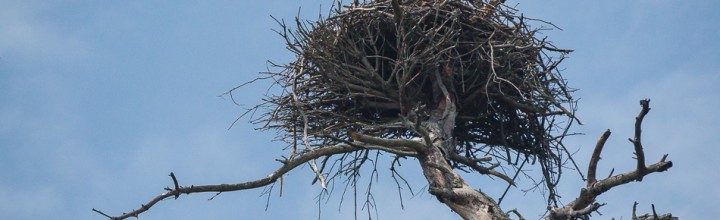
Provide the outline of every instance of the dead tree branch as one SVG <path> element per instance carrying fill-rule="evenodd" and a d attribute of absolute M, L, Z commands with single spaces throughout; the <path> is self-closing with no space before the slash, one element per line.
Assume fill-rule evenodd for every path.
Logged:
<path fill-rule="evenodd" d="M 410 150 L 419 153 L 425 153 L 426 145 L 418 141 L 402 139 L 393 139 L 379 138 L 366 135 L 355 132 L 350 132 L 348 136 L 354 140 L 362 142 L 371 144 L 378 145 L 390 148 L 397 148 L 404 151 Z"/>
<path fill-rule="evenodd" d="M 611 133 L 609 129 L 607 130 L 606 130 L 598 141 L 595 147 L 592 155 L 591 158 L 587 172 L 588 177 L 587 180 L 588 186 L 590 186 L 596 182 L 597 182 L 596 175 L 597 164 L 601 158 L 600 158 L 603 147 L 605 144 Z"/>
<path fill-rule="evenodd" d="M 508 176 L 494 170 L 492 168 L 496 167 L 498 164 L 494 165 L 490 168 L 484 167 L 478 164 L 480 162 L 477 160 L 472 160 L 472 159 L 455 154 L 450 154 L 450 159 L 458 162 L 472 168 L 479 173 L 482 174 L 495 176 L 502 179 L 512 186 L 515 186 L 515 182 L 509 177 Z"/>
<path fill-rule="evenodd" d="M 242 183 L 232 184 L 206 185 L 194 186 L 195 185 L 181 187 L 176 185 L 175 189 L 166 188 L 166 192 L 155 197 L 148 202 L 141 205 L 139 209 L 113 217 L 105 214 L 99 210 L 93 209 L 93 211 L 97 212 L 107 217 L 112 220 L 117 220 L 126 219 L 130 217 L 137 217 L 142 213 L 148 210 L 157 203 L 172 196 L 176 198 L 181 194 L 186 194 L 208 192 L 226 192 L 250 189 L 266 186 L 277 181 L 280 177 L 302 164 L 314 159 L 324 156 L 329 156 L 357 151 L 363 149 L 348 145 L 338 145 L 336 146 L 329 146 L 304 153 L 291 160 L 283 160 L 283 165 L 274 172 L 264 178 L 252 181 Z M 171 174 L 174 184 L 178 184 L 174 174 Z"/>
<path fill-rule="evenodd" d="M 636 118 L 635 129 L 635 134 L 634 138 L 628 140 L 634 145 L 637 164 L 637 170 L 639 173 L 643 173 L 647 172 L 647 168 L 645 166 L 645 158 L 641 141 L 641 128 L 642 122 L 645 116 L 650 110 L 649 105 L 650 99 L 640 100 L 640 105 L 642 106 L 642 110 Z M 645 175 L 640 175 L 637 180 L 642 182 L 642 177 Z"/>
<path fill-rule="evenodd" d="M 603 204 L 595 203 L 596 198 L 603 193 L 608 191 L 614 187 L 634 181 L 641 181 L 643 177 L 652 173 L 665 171 L 672 167 L 672 161 L 666 161 L 667 155 L 665 155 L 657 162 L 648 166 L 644 165 L 644 153 L 640 143 L 641 125 L 645 115 L 649 112 L 649 99 L 639 101 L 642 107 L 640 114 L 636 119 L 635 128 L 635 138 L 630 140 L 634 145 L 638 162 L 638 166 L 635 170 L 608 177 L 601 180 L 596 180 L 596 174 L 597 164 L 600 159 L 600 154 L 605 143 L 610 134 L 609 130 L 604 133 L 599 140 L 594 150 L 588 170 L 588 174 L 587 187 L 580 190 L 580 194 L 575 200 L 560 208 L 552 208 L 549 216 L 545 219 L 566 219 L 580 217 L 586 217 L 599 208 Z"/>
<path fill-rule="evenodd" d="M 638 203 L 634 201 L 633 207 L 632 220 L 677 220 L 680 218 L 676 217 L 669 213 L 667 214 L 658 215 L 655 209 L 654 203 L 652 206 L 652 208 L 653 214 L 646 214 L 639 216 L 636 215 L 636 212 Z"/>

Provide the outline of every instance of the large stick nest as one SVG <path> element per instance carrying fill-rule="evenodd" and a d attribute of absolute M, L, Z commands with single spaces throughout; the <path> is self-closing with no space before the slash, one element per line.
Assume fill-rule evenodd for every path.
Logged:
<path fill-rule="evenodd" d="M 418 136 L 401 123 L 404 117 L 424 121 L 443 96 L 432 83 L 438 83 L 439 76 L 456 103 L 458 112 L 454 133 L 457 154 L 472 158 L 492 155 L 516 164 L 518 158 L 539 158 L 545 162 L 543 168 L 558 167 L 562 151 L 559 141 L 566 130 L 565 124 L 572 122 L 573 101 L 563 79 L 555 68 L 569 50 L 562 50 L 537 37 L 537 30 L 526 25 L 526 18 L 514 15 L 514 9 L 500 6 L 490 12 L 482 9 L 483 3 L 473 5 L 457 1 L 438 2 L 406 0 L 400 5 L 393 5 L 392 1 L 380 1 L 339 9 L 325 19 L 313 22 L 297 21 L 295 30 L 290 30 L 283 21 L 279 32 L 287 42 L 287 47 L 298 59 L 288 64 L 278 65 L 283 71 L 267 73 L 283 88 L 283 93 L 268 98 L 264 106 L 270 107 L 258 121 L 265 123 L 264 128 L 279 129 L 281 138 L 292 146 L 305 145 L 308 149 L 348 142 L 347 131 L 356 131 L 384 138 L 413 138 Z"/>

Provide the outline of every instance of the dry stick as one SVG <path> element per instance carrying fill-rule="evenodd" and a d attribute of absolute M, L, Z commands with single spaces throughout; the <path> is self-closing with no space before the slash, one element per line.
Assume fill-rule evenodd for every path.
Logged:
<path fill-rule="evenodd" d="M 519 220 L 525 220 L 525 218 L 516 210 L 518 209 L 513 209 L 507 212 L 508 214 L 510 213 L 514 213 L 517 217 L 518 215 Z"/>
<path fill-rule="evenodd" d="M 511 180 L 515 181 L 517 177 L 518 177 L 522 170 L 524 166 L 528 160 L 523 160 L 522 164 L 518 167 L 517 168 L 517 172 L 516 172 Z M 498 200 L 498 204 L 499 206 L 507 194 L 509 190 L 513 185 L 508 185 L 503 193 Z"/>
<path fill-rule="evenodd" d="M 636 200 L 633 205 L 632 214 L 632 219 L 637 219 L 636 211 L 638 203 Z"/>
<path fill-rule="evenodd" d="M 645 166 L 645 158 L 641 141 L 641 129 L 642 121 L 650 109 L 649 106 L 650 99 L 645 99 L 640 101 L 640 105 L 642 106 L 642 110 L 636 118 L 635 129 L 635 137 L 628 140 L 634 145 L 636 158 L 637 162 L 637 168 L 638 172 L 642 173 L 647 172 L 647 168 Z M 637 180 L 642 182 L 643 175 L 640 175 Z"/>
<path fill-rule="evenodd" d="M 391 0 L 391 4 L 393 9 L 396 26 L 400 28 L 401 24 L 403 13 L 402 9 L 399 2 L 401 0 Z"/>
<path fill-rule="evenodd" d="M 654 219 L 659 219 L 659 218 L 656 211 L 654 204 L 651 204 L 653 215 Z"/>
<path fill-rule="evenodd" d="M 175 192 L 176 190 L 177 192 L 179 188 L 179 184 L 176 177 L 172 171 L 169 175 L 172 178 L 174 185 Z M 180 194 L 178 193 L 174 195 L 176 200 L 178 198 Z"/>
<path fill-rule="evenodd" d="M 484 17 L 488 17 L 493 14 L 496 8 L 501 4 L 505 2 L 505 0 L 489 0 L 489 2 L 482 7 L 482 16 Z"/>
<path fill-rule="evenodd" d="M 596 175 L 597 164 L 601 158 L 600 157 L 603 148 L 605 144 L 611 133 L 609 129 L 603 133 L 601 137 L 598 141 L 592 155 L 589 165 L 587 173 L 588 176 L 587 181 L 587 186 L 589 187 L 596 182 L 597 182 Z"/>
<path fill-rule="evenodd" d="M 94 208 L 91 210 L 93 211 L 100 214 L 101 215 L 102 215 L 110 219 L 115 219 L 114 217 L 110 216 L 105 213 Z"/>
<path fill-rule="evenodd" d="M 375 145 L 378 145 L 392 149 L 403 150 L 401 149 L 396 149 L 399 147 L 406 147 L 411 149 L 419 153 L 423 154 L 426 152 L 425 148 L 425 144 L 413 140 L 399 139 L 393 139 L 379 138 L 366 135 L 355 132 L 349 132 L 348 136 L 352 138 L 353 140 Z"/>
<path fill-rule="evenodd" d="M 494 60 L 495 60 L 494 55 L 494 47 L 492 43 L 488 41 L 489 49 L 490 47 L 490 52 L 491 58 L 490 56 L 491 62 L 491 75 L 492 79 L 494 82 L 498 82 L 498 80 L 506 83 L 513 87 L 518 93 L 521 98 L 525 99 L 525 96 L 523 92 L 512 82 L 506 79 L 499 76 L 498 75 L 495 70 L 494 65 L 495 67 Z"/>
<path fill-rule="evenodd" d="M 136 217 L 140 214 L 148 210 L 158 202 L 175 195 L 208 192 L 221 192 L 236 191 L 261 187 L 274 183 L 278 179 L 286 173 L 303 164 L 311 160 L 324 156 L 328 156 L 353 152 L 363 148 L 360 148 L 348 145 L 337 145 L 335 146 L 328 146 L 311 151 L 307 151 L 299 156 L 292 160 L 285 161 L 281 167 L 266 177 L 257 180 L 234 184 L 229 184 L 190 186 L 179 187 L 168 191 L 155 197 L 145 204 L 142 204 L 139 209 L 114 217 L 108 215 L 98 210 L 94 209 L 92 210 L 112 220 L 117 220 L 126 219 L 130 217 Z"/>
<path fill-rule="evenodd" d="M 415 122 L 412 122 L 405 117 L 406 116 L 398 115 L 401 119 L 404 127 L 411 130 L 416 133 L 422 138 L 426 145 L 428 145 L 432 144 L 432 141 L 429 135 L 429 133 L 426 129 L 422 128 L 421 124 L 418 118 L 416 117 L 414 118 Z"/>
<path fill-rule="evenodd" d="M 293 103 L 300 113 L 303 119 L 304 124 L 303 131 L 303 141 L 305 145 L 307 150 L 313 150 L 309 142 L 308 137 L 308 120 L 307 116 L 304 112 L 299 105 L 299 100 L 295 91 L 297 88 L 297 77 L 304 73 L 305 62 L 304 58 L 300 63 L 300 67 L 298 71 L 293 79 L 293 85 L 292 83 L 293 88 L 291 90 L 291 94 L 294 101 Z M 325 178 L 319 170 L 316 164 L 315 159 L 313 159 L 308 162 L 316 176 L 320 181 L 321 186 L 325 191 L 327 188 L 326 182 Z M 281 192 L 282 190 L 282 180 L 281 182 Z M 295 148 L 294 151 L 298 151 Z"/>
<path fill-rule="evenodd" d="M 450 154 L 449 158 L 452 160 L 468 166 L 479 172 L 480 174 L 491 175 L 495 176 L 502 179 L 511 185 L 514 186 L 516 185 L 513 180 L 509 177 L 505 175 L 490 168 L 488 168 L 478 165 L 477 162 L 469 158 L 461 156 L 455 153 L 450 153 Z"/>
<path fill-rule="evenodd" d="M 328 160 L 329 160 L 330 157 L 328 156 L 329 157 L 325 157 L 321 163 L 321 165 L 319 169 L 320 172 L 324 171 L 326 165 Z M 313 179 L 312 184 L 314 184 L 319 180 L 317 176 Z M 282 193 L 282 184 L 281 186 L 281 195 Z M 281 180 L 282 182 L 282 177 Z"/>
<path fill-rule="evenodd" d="M 671 213 L 659 215 L 658 214 L 655 208 L 654 204 L 651 204 L 652 210 L 652 214 L 646 214 L 639 216 L 637 216 L 636 212 L 638 203 L 634 202 L 633 206 L 632 217 L 633 220 L 637 219 L 638 220 L 678 220 L 678 218 L 677 217 L 673 217 Z"/>
<path fill-rule="evenodd" d="M 597 181 L 592 184 L 588 184 L 588 187 L 581 189 L 580 195 L 575 200 L 560 208 L 551 208 L 551 214 L 544 219 L 563 219 L 567 217 L 576 217 L 584 215 L 588 215 L 599 208 L 603 204 L 594 203 L 596 197 L 614 187 L 634 181 L 639 181 L 646 175 L 656 172 L 663 172 L 672 167 L 672 161 L 666 161 L 667 155 L 663 156 L 660 161 L 648 166 L 644 165 L 644 153 L 640 141 L 640 127 L 645 115 L 649 112 L 649 100 L 640 100 L 642 108 L 639 116 L 636 119 L 635 130 L 636 138 L 632 140 L 635 147 L 639 166 L 636 170 L 616 175 Z M 610 135 L 606 132 L 596 146 L 597 158 L 599 158 L 598 146 L 602 149 L 604 135 Z M 596 166 L 596 162 L 591 162 L 591 166 Z M 592 178 L 589 173 L 588 181 Z M 595 152 L 591 160 L 595 159 Z"/>

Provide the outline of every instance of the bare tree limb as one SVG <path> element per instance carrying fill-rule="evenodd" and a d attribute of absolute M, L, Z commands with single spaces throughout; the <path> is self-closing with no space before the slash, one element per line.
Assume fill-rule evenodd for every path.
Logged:
<path fill-rule="evenodd" d="M 668 155 L 664 155 L 659 162 L 646 166 L 644 160 L 644 154 L 640 139 L 642 121 L 644 117 L 649 111 L 649 100 L 640 100 L 642 109 L 639 115 L 636 119 L 635 128 L 635 137 L 631 141 L 635 147 L 635 153 L 638 164 L 637 169 L 627 172 L 605 178 L 601 180 L 596 180 L 596 174 L 597 164 L 600 158 L 600 155 L 606 141 L 610 134 L 609 130 L 603 133 L 596 146 L 591 159 L 588 170 L 588 174 L 587 187 L 580 190 L 580 194 L 575 200 L 560 208 L 552 208 L 549 215 L 544 219 L 566 219 L 572 217 L 576 217 L 589 215 L 593 211 L 597 210 L 601 205 L 595 202 L 596 197 L 608 191 L 614 187 L 634 181 L 641 181 L 643 177 L 652 173 L 665 171 L 672 167 L 672 161 L 666 161 Z"/>
<path fill-rule="evenodd" d="M 642 122 L 645 116 L 650 110 L 649 105 L 650 99 L 645 99 L 640 101 L 640 105 L 642 106 L 642 110 L 636 118 L 635 129 L 635 134 L 634 138 L 628 140 L 634 145 L 636 158 L 637 162 L 637 168 L 638 172 L 642 173 L 646 172 L 645 162 L 645 158 L 641 141 L 641 128 Z M 637 180 L 642 181 L 643 176 L 639 176 Z"/>
<path fill-rule="evenodd" d="M 390 148 L 404 147 L 409 148 L 419 153 L 425 153 L 426 149 L 425 150 L 426 145 L 418 141 L 413 140 L 401 139 L 395 139 L 379 138 L 366 135 L 355 132 L 349 132 L 348 136 L 354 140 L 366 143 L 383 146 Z"/>
<path fill-rule="evenodd" d="M 655 209 L 655 208 L 654 204 L 650 205 L 652 206 L 653 215 L 647 214 L 646 214 L 639 216 L 636 215 L 637 205 L 640 203 L 634 202 L 633 207 L 632 220 L 677 220 L 680 218 L 676 217 L 675 217 L 671 214 L 666 214 L 658 215 Z"/>
<path fill-rule="evenodd" d="M 597 164 L 601 158 L 600 156 L 604 145 L 611 133 L 609 129 L 607 130 L 606 130 L 598 141 L 592 155 L 589 165 L 587 173 L 588 177 L 587 181 L 588 185 L 588 187 L 597 182 L 596 175 Z"/>
<path fill-rule="evenodd" d="M 168 191 L 155 197 L 145 204 L 142 204 L 140 208 L 127 213 L 123 213 L 122 215 L 113 217 L 106 214 L 98 210 L 94 209 L 92 210 L 112 220 L 117 220 L 126 219 L 130 217 L 137 217 L 142 213 L 148 210 L 157 203 L 172 196 L 178 196 L 181 194 L 186 194 L 206 192 L 223 192 L 236 191 L 256 188 L 268 185 L 274 182 L 286 173 L 292 170 L 298 166 L 311 160 L 324 156 L 328 156 L 352 152 L 363 149 L 354 146 L 346 145 L 337 145 L 335 146 L 329 146 L 309 151 L 304 152 L 299 156 L 291 160 L 283 160 L 283 166 L 264 178 L 248 182 L 233 184 L 229 184 L 190 186 L 184 186 L 180 187 L 176 185 L 175 189 L 166 188 Z M 177 184 L 176 178 L 173 178 L 175 184 Z M 174 177 L 173 173 L 170 177 Z"/>
<path fill-rule="evenodd" d="M 180 194 L 186 194 L 206 192 L 217 192 L 217 193 L 250 189 L 261 187 L 268 185 L 275 182 L 288 172 L 303 164 L 324 156 L 328 157 L 334 155 L 342 154 L 365 149 L 381 150 L 401 156 L 408 156 L 417 157 L 417 152 L 389 147 L 370 145 L 356 145 L 340 144 L 332 146 L 327 146 L 312 150 L 305 150 L 296 157 L 291 159 L 279 160 L 284 165 L 264 178 L 248 182 L 233 184 L 229 184 L 190 186 L 179 186 L 176 176 L 172 172 L 169 176 L 173 179 L 175 189 L 165 188 L 166 192 L 155 197 L 145 204 L 142 204 L 140 208 L 127 213 L 114 217 L 94 208 L 92 210 L 110 219 L 115 220 L 126 219 L 130 217 L 137 217 L 142 213 L 148 210 L 157 203 L 169 197 L 173 196 L 177 199 Z M 371 140 L 370 143 L 380 138 L 364 139 L 368 137 L 363 135 L 361 140 Z M 409 140 L 405 140 L 400 143 L 420 143 Z"/>
<path fill-rule="evenodd" d="M 481 174 L 492 175 L 502 179 L 510 184 L 510 185 L 515 186 L 515 182 L 509 177 L 505 175 L 490 168 L 488 168 L 478 165 L 477 162 L 472 160 L 472 159 L 465 157 L 452 153 L 454 154 L 450 154 L 450 159 L 458 162 L 468 166 L 472 168 Z"/>

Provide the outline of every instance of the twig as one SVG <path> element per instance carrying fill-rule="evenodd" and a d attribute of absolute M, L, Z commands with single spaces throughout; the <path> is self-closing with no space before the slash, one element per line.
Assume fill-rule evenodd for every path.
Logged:
<path fill-rule="evenodd" d="M 495 11 L 497 7 L 501 4 L 505 2 L 505 0 L 489 0 L 489 2 L 482 7 L 482 16 L 484 17 L 488 17 L 492 15 Z"/>
<path fill-rule="evenodd" d="M 659 219 L 659 218 L 656 211 L 654 204 L 651 204 L 653 216 L 655 219 Z"/>
<path fill-rule="evenodd" d="M 225 192 L 249 189 L 261 187 L 273 183 L 284 174 L 292 170 L 296 167 L 313 159 L 325 156 L 348 153 L 362 149 L 348 145 L 339 145 L 337 146 L 329 146 L 314 150 L 315 151 L 308 151 L 292 160 L 290 160 L 271 174 L 264 178 L 247 182 L 234 184 L 229 184 L 190 186 L 182 186 L 159 195 L 153 198 L 147 203 L 142 205 L 139 209 L 114 217 L 107 215 L 100 211 L 95 211 L 98 213 L 113 220 L 119 220 L 126 219 L 130 217 L 136 217 L 140 214 L 148 210 L 157 203 L 163 199 L 183 193 L 186 194 L 206 192 Z"/>
<path fill-rule="evenodd" d="M 510 213 L 514 213 L 517 217 L 518 215 L 519 220 L 525 220 L 525 218 L 516 210 L 518 209 L 513 209 L 507 212 L 508 214 Z"/>
<path fill-rule="evenodd" d="M 103 212 L 98 210 L 94 208 L 91 210 L 93 211 L 100 214 L 101 215 L 102 215 L 110 219 L 115 219 L 115 218 L 108 215 Z"/>
<path fill-rule="evenodd" d="M 402 20 L 403 16 L 403 11 L 401 7 L 399 1 L 401 0 L 391 0 L 391 4 L 393 9 L 395 19 L 396 27 L 401 27 Z"/>
<path fill-rule="evenodd" d="M 173 199 L 177 199 L 178 198 L 180 194 L 179 195 L 179 184 L 176 177 L 173 172 L 172 172 L 168 175 L 172 178 L 173 182 L 175 189 L 174 187 L 174 192 L 178 192 L 178 193 L 175 194 L 175 198 Z"/>
<path fill-rule="evenodd" d="M 636 200 L 633 205 L 632 212 L 632 218 L 633 220 L 637 219 L 637 217 L 636 212 L 638 203 Z"/>
<path fill-rule="evenodd" d="M 470 167 L 482 174 L 491 175 L 495 176 L 502 179 L 512 186 L 515 186 L 515 182 L 509 177 L 490 168 L 486 168 L 477 164 L 477 162 L 472 160 L 471 158 L 463 157 L 457 154 L 453 153 L 451 153 L 449 158 L 454 161 L 461 163 Z"/>

